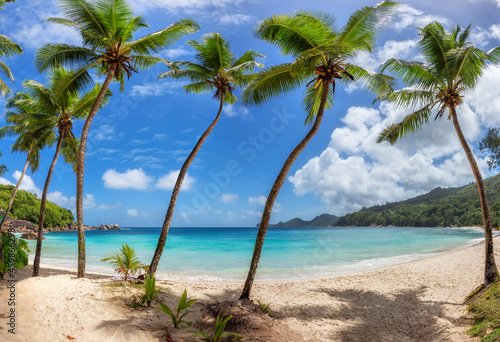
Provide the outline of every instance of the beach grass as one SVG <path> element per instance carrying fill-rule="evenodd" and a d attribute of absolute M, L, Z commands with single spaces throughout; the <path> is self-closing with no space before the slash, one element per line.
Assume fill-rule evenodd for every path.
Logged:
<path fill-rule="evenodd" d="M 473 327 L 468 330 L 468 334 L 479 337 L 481 338 L 481 342 L 485 342 L 500 341 L 500 281 L 498 280 L 474 296 L 469 303 L 468 309 L 474 316 Z"/>

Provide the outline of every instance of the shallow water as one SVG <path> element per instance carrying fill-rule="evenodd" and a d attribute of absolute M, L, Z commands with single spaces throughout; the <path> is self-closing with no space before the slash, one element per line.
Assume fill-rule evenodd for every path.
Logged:
<path fill-rule="evenodd" d="M 323 228 L 270 228 L 267 234 L 256 278 L 262 280 L 293 279 L 327 276 L 367 270 L 401 263 L 468 246 L 480 241 L 484 235 L 482 231 L 467 229 L 445 228 L 340 228 L 327 227 Z M 191 280 L 244 280 L 248 271 L 258 228 L 171 228 L 157 274 L 163 278 Z M 156 246 L 160 228 L 126 228 L 118 231 L 86 231 L 87 271 L 95 272 L 112 273 L 111 267 L 99 261 L 107 254 L 118 251 L 121 245 L 126 243 L 135 248 L 140 260 L 149 265 Z M 73 268 L 77 268 L 77 232 L 52 232 L 45 234 L 42 251 L 42 263 Z M 37 241 L 29 241 L 32 258 Z"/>

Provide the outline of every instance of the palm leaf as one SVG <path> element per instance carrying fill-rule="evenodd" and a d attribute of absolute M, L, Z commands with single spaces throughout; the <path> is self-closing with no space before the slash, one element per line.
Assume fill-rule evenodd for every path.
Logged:
<path fill-rule="evenodd" d="M 394 90 L 396 85 L 396 81 L 393 77 L 380 73 L 375 72 L 353 64 L 348 64 L 346 67 L 347 71 L 353 76 L 355 81 L 360 83 L 366 90 L 377 95 L 385 93 Z"/>
<path fill-rule="evenodd" d="M 96 52 L 90 49 L 84 48 L 70 44 L 44 44 L 38 51 L 35 57 L 35 65 L 40 72 L 61 66 L 67 66 L 72 67 L 84 64 L 89 64 L 91 60 L 97 56 Z"/>
<path fill-rule="evenodd" d="M 431 107 L 428 105 L 406 116 L 401 122 L 397 124 L 393 124 L 384 129 L 379 135 L 377 139 L 377 143 L 387 141 L 392 144 L 407 135 L 415 132 L 420 129 L 424 123 L 428 123 L 431 112 Z"/>

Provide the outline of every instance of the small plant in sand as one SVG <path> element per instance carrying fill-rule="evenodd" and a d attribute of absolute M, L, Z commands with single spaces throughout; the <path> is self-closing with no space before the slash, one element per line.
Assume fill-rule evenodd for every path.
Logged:
<path fill-rule="evenodd" d="M 120 250 L 120 253 L 116 252 L 100 260 L 103 262 L 107 262 L 111 264 L 117 273 L 123 274 L 125 280 L 127 280 L 129 276 L 133 275 L 137 273 L 141 270 L 147 270 L 148 266 L 144 264 L 139 261 L 134 248 L 131 247 L 126 244 L 123 244 Z"/>
<path fill-rule="evenodd" d="M 181 312 L 185 310 L 190 307 L 193 303 L 197 301 L 197 299 L 187 301 L 187 294 L 186 289 L 178 302 L 177 310 L 175 314 L 166 304 L 162 303 L 164 302 L 159 301 L 160 307 L 155 307 L 159 310 L 168 314 L 171 318 L 174 328 L 178 328 L 180 324 L 184 323 L 189 326 L 191 326 L 191 322 L 183 320 L 184 317 L 190 313 L 195 311 L 187 311 L 181 314 Z"/>
<path fill-rule="evenodd" d="M 147 274 L 144 284 L 145 286 L 145 293 L 141 298 L 141 302 L 147 304 L 148 308 L 150 306 L 152 302 L 161 290 L 162 289 L 156 289 L 156 280 L 154 275 Z"/>
<path fill-rule="evenodd" d="M 257 301 L 259 306 L 261 310 L 264 314 L 269 315 L 271 314 L 271 309 L 269 305 L 261 302 L 258 299 Z"/>
<path fill-rule="evenodd" d="M 231 332 L 224 332 L 226 326 L 228 322 L 232 317 L 232 314 L 226 317 L 218 315 L 215 322 L 214 335 L 212 336 L 207 333 L 203 331 L 189 331 L 202 337 L 204 341 L 209 342 L 217 342 L 222 340 L 230 336 L 233 336 L 239 339 L 243 338 L 243 335 L 237 333 Z"/>

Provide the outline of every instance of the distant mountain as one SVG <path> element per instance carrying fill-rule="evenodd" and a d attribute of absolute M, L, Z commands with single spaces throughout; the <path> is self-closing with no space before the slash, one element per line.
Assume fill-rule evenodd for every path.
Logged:
<path fill-rule="evenodd" d="M 306 221 L 299 218 L 295 218 L 285 222 L 280 222 L 276 224 L 270 224 L 269 227 L 321 227 L 330 226 L 334 225 L 337 221 L 338 217 L 333 215 L 327 214 L 323 214 L 316 217 L 310 221 Z"/>
<path fill-rule="evenodd" d="M 338 219 L 335 226 L 370 226 L 374 225 L 385 226 L 414 226 L 418 227 L 461 226 L 483 226 L 479 197 L 476 182 L 465 186 L 445 189 L 439 187 L 426 194 L 402 201 L 389 203 L 362 209 L 356 212 L 348 214 Z M 491 212 L 493 226 L 499 227 L 500 219 L 500 174 L 485 180 L 486 191 Z"/>

